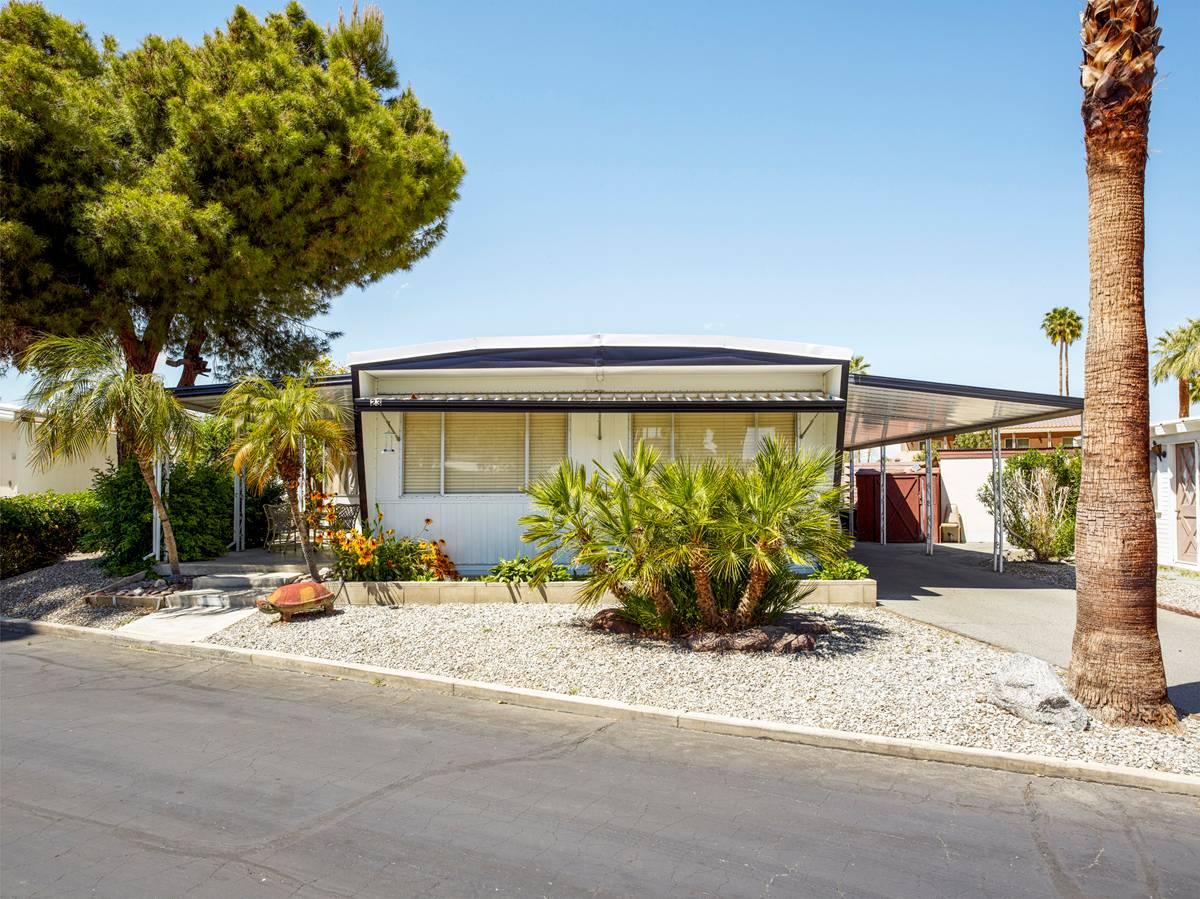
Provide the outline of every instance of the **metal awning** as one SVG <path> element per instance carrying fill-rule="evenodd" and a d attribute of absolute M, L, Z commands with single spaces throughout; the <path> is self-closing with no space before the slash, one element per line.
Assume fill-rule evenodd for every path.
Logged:
<path fill-rule="evenodd" d="M 1084 406 L 1081 398 L 995 389 L 866 375 L 851 375 L 848 389 L 845 449 L 863 449 L 1043 420 L 1079 412 Z"/>
<path fill-rule="evenodd" d="M 209 413 L 215 412 L 222 398 L 234 385 L 230 383 L 222 383 L 218 382 L 192 386 L 170 388 L 173 394 L 185 408 L 196 412 Z M 321 392 L 336 402 L 347 407 L 351 406 L 351 376 L 347 374 L 338 374 L 315 378 L 314 382 Z"/>
<path fill-rule="evenodd" d="M 447 410 L 451 409 L 500 410 L 578 410 L 582 409 L 615 410 L 710 411 L 716 409 L 768 409 L 841 410 L 845 404 L 842 399 L 817 391 L 567 391 L 447 392 L 395 395 L 377 395 L 356 400 L 357 407 L 364 410 Z"/>

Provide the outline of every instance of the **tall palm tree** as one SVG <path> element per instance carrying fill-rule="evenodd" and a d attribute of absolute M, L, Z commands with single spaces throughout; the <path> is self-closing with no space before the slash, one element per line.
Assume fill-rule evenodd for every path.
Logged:
<path fill-rule="evenodd" d="M 1187 418 L 1190 414 L 1190 406 L 1200 393 L 1200 319 L 1189 319 L 1184 325 L 1167 331 L 1156 339 L 1153 351 L 1157 357 L 1152 372 L 1155 385 L 1175 377 L 1178 381 L 1179 418 Z"/>
<path fill-rule="evenodd" d="M 1155 520 L 1150 487 L 1148 413 L 1149 373 L 1144 304 L 1144 188 L 1150 104 L 1161 30 L 1156 25 L 1157 8 L 1152 0 L 1089 0 L 1082 15 L 1083 59 L 1081 74 L 1088 187 L 1090 288 L 1089 323 L 1086 345 L 1083 468 L 1077 511 L 1077 615 L 1067 687 L 1102 720 L 1115 725 L 1177 726 L 1177 714 L 1169 701 L 1157 628 Z"/>
<path fill-rule="evenodd" d="M 34 371 L 34 383 L 27 396 L 28 404 L 42 413 L 40 420 L 29 425 L 34 446 L 33 465 L 45 469 L 57 458 L 81 459 L 94 447 L 103 446 L 115 429 L 118 441 L 136 462 L 161 521 L 164 541 L 173 577 L 180 574 L 180 559 L 168 511 L 154 478 L 155 457 L 194 453 L 197 433 L 194 419 L 183 409 L 156 374 L 139 374 L 128 367 L 120 344 L 112 338 L 46 336 L 35 341 L 22 355 L 21 368 Z"/>
<path fill-rule="evenodd" d="M 337 467 L 346 459 L 351 443 L 347 427 L 347 413 L 340 405 L 320 393 L 307 376 L 288 377 L 279 385 L 262 378 L 252 378 L 238 384 L 222 398 L 219 413 L 231 422 L 233 435 L 230 451 L 235 471 L 244 475 L 254 489 L 261 490 L 276 476 L 281 480 L 288 499 L 292 517 L 298 533 L 305 563 L 313 580 L 319 579 L 315 556 L 300 509 L 300 497 L 303 449 L 306 445 L 323 447 L 326 463 Z"/>
<path fill-rule="evenodd" d="M 1068 395 L 1070 391 L 1069 384 L 1069 347 L 1082 336 L 1082 319 L 1078 313 L 1068 307 L 1054 307 L 1043 317 L 1042 329 L 1052 344 L 1059 347 L 1059 395 Z"/>
<path fill-rule="evenodd" d="M 865 361 L 864 355 L 853 355 L 850 361 L 849 370 L 851 374 L 865 374 L 870 368 L 870 363 Z"/>

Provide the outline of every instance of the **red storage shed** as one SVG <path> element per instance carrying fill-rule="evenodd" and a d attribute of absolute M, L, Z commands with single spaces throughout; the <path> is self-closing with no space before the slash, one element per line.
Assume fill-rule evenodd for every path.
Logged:
<path fill-rule="evenodd" d="M 926 503 L 925 472 L 921 471 L 887 472 L 887 543 L 913 543 L 924 542 L 926 538 L 924 526 Z M 879 522 L 880 512 L 879 489 L 880 475 L 878 470 L 864 469 L 855 472 L 855 535 L 857 540 L 868 542 L 879 542 Z M 932 473 L 933 511 L 934 515 L 933 542 L 939 542 L 939 525 L 942 519 L 940 473 L 936 468 Z"/>

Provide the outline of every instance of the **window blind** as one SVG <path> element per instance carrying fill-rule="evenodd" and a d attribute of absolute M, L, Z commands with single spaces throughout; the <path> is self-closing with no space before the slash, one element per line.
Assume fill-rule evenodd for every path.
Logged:
<path fill-rule="evenodd" d="M 794 450 L 796 430 L 796 419 L 794 413 L 774 412 L 758 412 L 756 420 L 757 440 L 759 449 L 767 439 L 773 439 L 783 449 L 789 452 Z"/>
<path fill-rule="evenodd" d="M 567 414 L 534 412 L 529 414 L 529 449 L 528 472 L 530 483 L 537 480 L 553 471 L 567 454 Z"/>
<path fill-rule="evenodd" d="M 634 412 L 632 416 L 631 424 L 632 430 L 632 442 L 635 446 L 640 442 L 659 451 L 661 460 L 670 460 L 672 443 L 671 437 L 672 421 L 672 413 L 640 413 Z"/>
<path fill-rule="evenodd" d="M 519 493 L 524 487 L 525 431 L 525 413 L 457 412 L 445 414 L 445 493 Z"/>
<path fill-rule="evenodd" d="M 733 461 L 745 461 L 753 458 L 757 450 L 754 429 L 754 412 L 719 412 L 715 413 L 678 413 L 675 417 L 675 451 L 677 457 L 700 461 L 708 459 L 725 459 Z"/>
<path fill-rule="evenodd" d="M 436 412 L 406 412 L 403 416 L 403 480 L 402 489 L 404 493 L 438 493 L 440 489 L 440 462 L 441 414 Z"/>

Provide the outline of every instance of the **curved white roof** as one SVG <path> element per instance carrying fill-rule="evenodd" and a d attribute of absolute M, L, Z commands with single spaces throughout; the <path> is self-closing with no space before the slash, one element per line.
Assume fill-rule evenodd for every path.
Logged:
<path fill-rule="evenodd" d="M 347 359 L 350 365 L 365 366 L 376 363 L 479 350 L 498 350 L 575 347 L 677 347 L 718 348 L 779 354 L 822 359 L 847 360 L 851 358 L 851 349 L 842 347 L 778 340 L 711 335 L 599 334 L 585 335 L 552 335 L 472 338 L 437 342 L 350 353 Z"/>

